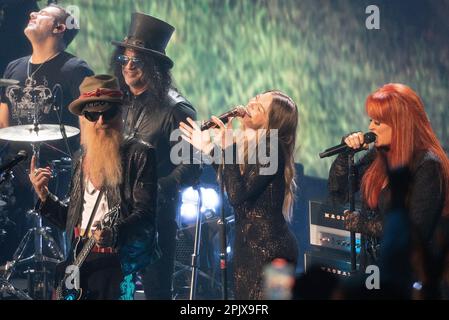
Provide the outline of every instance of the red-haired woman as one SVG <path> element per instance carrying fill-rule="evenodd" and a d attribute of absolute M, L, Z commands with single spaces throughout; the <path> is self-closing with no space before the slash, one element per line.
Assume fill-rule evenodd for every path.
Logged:
<path fill-rule="evenodd" d="M 377 138 L 373 148 L 356 163 L 357 188 L 360 188 L 363 206 L 360 213 L 346 213 L 345 225 L 348 230 L 359 232 L 371 236 L 370 240 L 378 239 L 382 236 L 384 214 L 391 208 L 392 201 L 390 185 L 388 179 L 388 169 L 407 168 L 410 173 L 410 183 L 407 187 L 406 205 L 414 235 L 423 243 L 427 243 L 432 240 L 438 222 L 442 214 L 449 214 L 449 161 L 441 145 L 432 129 L 422 101 L 418 95 L 410 88 L 402 84 L 393 83 L 385 85 L 369 95 L 366 101 L 366 112 L 370 119 L 369 130 L 376 134 Z M 331 198 L 342 203 L 347 200 L 348 183 L 347 162 L 347 154 L 340 154 L 331 166 L 329 177 L 329 190 Z M 344 142 L 351 148 L 356 149 L 365 146 L 363 134 L 359 132 L 350 135 L 344 138 Z M 377 261 L 376 241 L 367 241 L 372 245 L 367 248 L 370 257 Z"/>

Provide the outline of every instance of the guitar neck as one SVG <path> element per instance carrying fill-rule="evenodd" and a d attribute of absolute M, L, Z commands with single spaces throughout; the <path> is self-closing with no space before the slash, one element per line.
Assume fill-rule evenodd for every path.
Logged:
<path fill-rule="evenodd" d="M 88 239 L 88 240 L 84 245 L 82 250 L 81 251 L 77 256 L 76 259 L 73 264 L 78 267 L 82 266 L 81 265 L 85 260 L 96 243 L 96 242 L 93 236 Z"/>

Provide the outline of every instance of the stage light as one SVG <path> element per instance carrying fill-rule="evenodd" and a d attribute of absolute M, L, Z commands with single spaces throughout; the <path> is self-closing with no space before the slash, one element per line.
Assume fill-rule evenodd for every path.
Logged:
<path fill-rule="evenodd" d="M 188 203 L 183 203 L 181 206 L 180 210 L 180 214 L 183 219 L 187 221 L 192 221 L 196 218 L 198 207 L 196 204 Z"/>
<path fill-rule="evenodd" d="M 219 196 L 217 192 L 214 189 L 210 188 L 201 188 L 202 198 L 202 207 L 206 210 L 213 210 L 215 213 L 217 210 L 217 208 L 219 204 Z"/>
<path fill-rule="evenodd" d="M 193 222 L 196 218 L 198 210 L 199 200 L 199 196 L 198 191 L 190 187 L 184 190 L 181 195 L 181 200 L 180 215 L 183 223 L 189 224 Z M 202 205 L 200 211 L 207 218 L 213 216 L 217 210 L 219 203 L 219 196 L 215 189 L 211 188 L 205 188 L 201 187 L 201 197 Z"/>

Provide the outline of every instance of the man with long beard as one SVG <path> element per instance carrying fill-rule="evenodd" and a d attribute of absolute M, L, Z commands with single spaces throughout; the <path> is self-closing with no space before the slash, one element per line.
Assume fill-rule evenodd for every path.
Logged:
<path fill-rule="evenodd" d="M 153 148 L 134 139 L 123 140 L 121 114 L 122 95 L 116 78 L 108 75 L 100 75 L 85 78 L 80 87 L 81 96 L 69 105 L 70 112 L 79 116 L 81 132 L 81 149 L 74 162 L 69 205 L 65 205 L 48 191 L 48 182 L 51 176 L 50 168 L 36 168 L 34 158 L 30 168 L 30 179 L 39 198 L 38 208 L 41 214 L 66 231 L 69 242 L 76 236 L 88 237 L 91 233 L 97 242 L 80 270 L 80 285 L 84 292 L 88 292 L 87 299 L 107 299 L 132 298 L 133 291 L 123 292 L 122 288 L 133 288 L 132 275 L 158 257 L 156 229 L 157 178 L 156 169 L 156 156 Z M 120 215 L 118 221 L 111 228 L 95 228 L 106 212 L 120 204 Z"/>

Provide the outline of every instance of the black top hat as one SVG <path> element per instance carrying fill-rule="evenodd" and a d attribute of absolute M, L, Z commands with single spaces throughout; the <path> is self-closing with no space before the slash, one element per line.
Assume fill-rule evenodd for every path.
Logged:
<path fill-rule="evenodd" d="M 174 27 L 167 23 L 152 16 L 137 12 L 133 12 L 132 18 L 128 34 L 122 42 L 118 41 L 112 41 L 112 44 L 152 54 L 168 63 L 169 68 L 173 68 L 173 62 L 165 53 L 166 47 L 175 29 Z"/>

